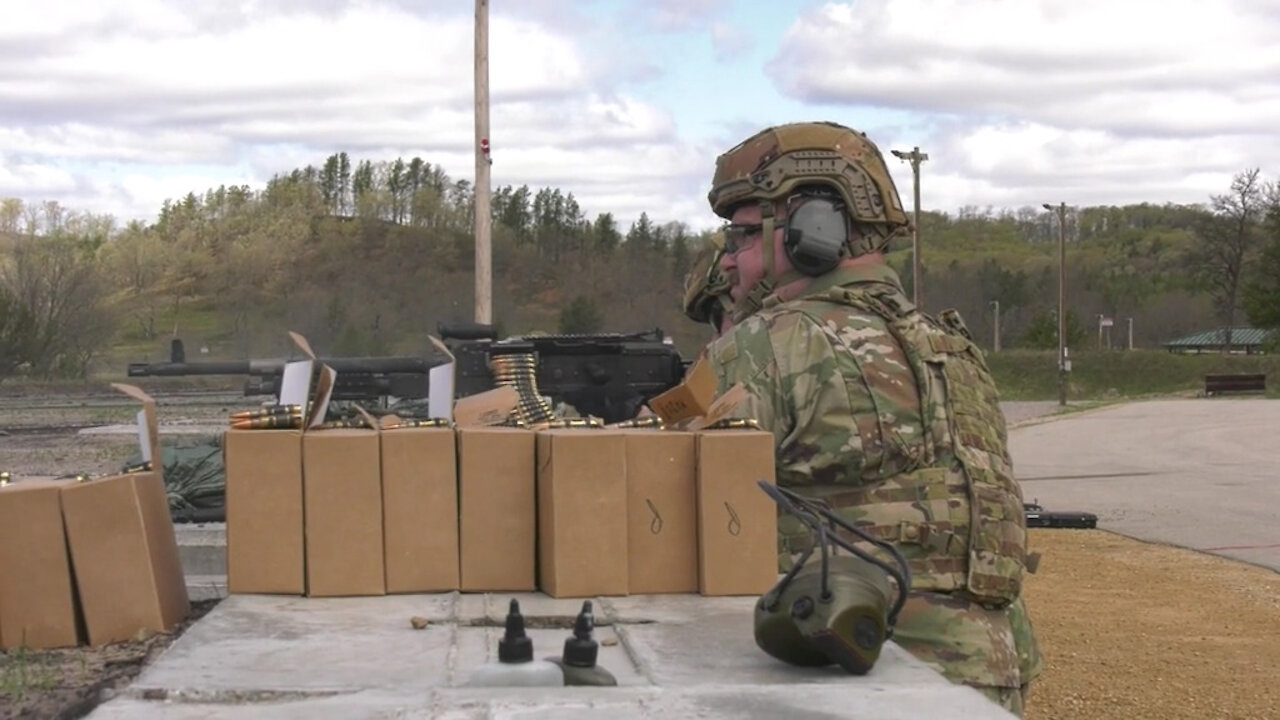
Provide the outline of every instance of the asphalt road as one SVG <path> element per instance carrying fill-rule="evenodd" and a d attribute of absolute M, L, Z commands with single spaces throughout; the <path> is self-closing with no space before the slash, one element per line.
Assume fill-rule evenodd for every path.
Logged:
<path fill-rule="evenodd" d="M 1084 510 L 1098 514 L 1100 528 L 1143 540 L 1166 543 L 1229 557 L 1280 571 L 1280 401 L 1260 399 L 1220 399 L 1214 398 L 1136 402 L 1049 419 L 1044 422 L 1016 427 L 1010 431 L 1010 452 L 1027 501 L 1037 501 L 1048 510 Z"/>

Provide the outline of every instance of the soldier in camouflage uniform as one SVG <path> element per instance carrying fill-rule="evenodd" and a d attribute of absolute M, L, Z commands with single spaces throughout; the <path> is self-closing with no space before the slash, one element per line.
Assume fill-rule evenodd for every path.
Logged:
<path fill-rule="evenodd" d="M 706 350 L 722 391 L 742 382 L 750 397 L 736 415 L 754 418 L 775 435 L 778 483 L 829 503 L 844 518 L 899 547 L 913 570 L 910 596 L 897 621 L 894 641 L 953 681 L 970 685 L 1020 716 L 1029 682 L 1041 671 L 1041 659 L 1021 593 L 1023 573 L 1035 565 L 1027 553 L 1022 495 L 1008 454 L 1006 427 L 984 357 L 953 310 L 932 319 L 913 306 L 881 252 L 909 223 L 880 151 L 864 134 L 830 123 L 799 123 L 765 129 L 719 157 L 709 199 L 714 212 L 729 221 L 713 254 L 719 273 L 701 267 L 687 280 L 684 304 L 689 317 L 715 325 L 718 336 Z M 798 522 L 780 517 L 780 566 L 813 541 Z"/>
<path fill-rule="evenodd" d="M 733 304 L 729 294 L 732 286 L 730 278 L 719 266 L 724 254 L 724 233 L 715 233 L 706 243 L 695 252 L 691 268 L 686 277 L 683 304 L 684 313 L 696 322 L 708 324 L 717 337 L 731 326 L 730 319 L 733 309 Z"/>

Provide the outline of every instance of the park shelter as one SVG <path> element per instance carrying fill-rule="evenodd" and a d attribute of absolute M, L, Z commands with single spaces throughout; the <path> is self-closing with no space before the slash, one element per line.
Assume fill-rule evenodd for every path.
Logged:
<path fill-rule="evenodd" d="M 1264 348 L 1271 335 L 1277 331 L 1250 327 L 1239 326 L 1230 328 L 1218 328 L 1183 337 L 1164 343 L 1164 347 L 1171 353 L 1220 353 L 1229 341 L 1231 353 L 1256 354 L 1264 352 Z"/>

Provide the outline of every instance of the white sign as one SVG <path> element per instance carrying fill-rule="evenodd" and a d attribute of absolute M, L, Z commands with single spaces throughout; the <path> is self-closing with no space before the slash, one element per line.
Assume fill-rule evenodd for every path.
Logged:
<path fill-rule="evenodd" d="M 152 461 L 151 452 L 151 446 L 149 434 L 149 426 L 147 420 L 145 407 L 136 414 L 136 418 L 141 454 L 141 458 L 144 463 Z"/>
<path fill-rule="evenodd" d="M 1108 328 L 1109 327 L 1113 327 L 1114 323 L 1112 318 L 1104 317 L 1100 319 L 1100 327 Z"/>
<path fill-rule="evenodd" d="M 278 404 L 283 405 L 295 405 L 305 408 L 308 400 L 313 366 L 311 360 L 287 362 L 282 373 L 278 395 Z"/>
<path fill-rule="evenodd" d="M 432 343 L 448 358 L 448 362 L 432 367 L 428 372 L 429 385 L 428 398 L 428 415 L 432 418 L 443 418 L 452 422 L 455 386 L 455 359 L 453 355 L 444 344 L 433 336 L 428 336 Z"/>

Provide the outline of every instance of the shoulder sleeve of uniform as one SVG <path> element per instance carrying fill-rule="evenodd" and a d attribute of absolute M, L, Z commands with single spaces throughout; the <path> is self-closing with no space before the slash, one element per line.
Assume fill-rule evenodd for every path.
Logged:
<path fill-rule="evenodd" d="M 813 457 L 814 444 L 829 445 L 834 437 L 847 437 L 850 429 L 827 427 L 829 423 L 849 424 L 847 404 L 837 409 L 833 404 L 847 403 L 847 393 L 837 367 L 831 342 L 821 327 L 806 314 L 791 309 L 754 314 L 713 346 L 710 355 L 715 363 L 721 392 L 736 383 L 742 383 L 748 393 L 749 400 L 737 409 L 736 416 L 754 418 L 774 434 L 779 464 L 779 481 L 788 484 L 804 484 L 813 482 L 814 463 L 842 461 L 829 453 Z M 842 447 L 848 443 L 846 439 L 837 441 Z"/>
<path fill-rule="evenodd" d="M 857 388 L 843 375 L 832 333 L 836 333 L 836 323 L 824 328 L 822 317 L 793 311 L 779 321 L 773 336 L 780 392 L 789 399 L 789 425 L 778 445 L 778 481 L 786 485 L 844 482 L 861 463 L 855 406 L 851 401 L 851 392 Z"/>
<path fill-rule="evenodd" d="M 708 358 L 717 374 L 717 393 L 723 393 L 735 384 L 742 384 L 747 394 L 747 399 L 734 410 L 732 417 L 753 419 L 775 434 L 775 443 L 789 432 L 791 426 L 790 415 L 791 399 L 786 396 L 779 381 L 774 334 L 779 332 L 777 319 L 756 314 L 736 325 L 730 333 L 720 338 L 709 347 Z"/>

